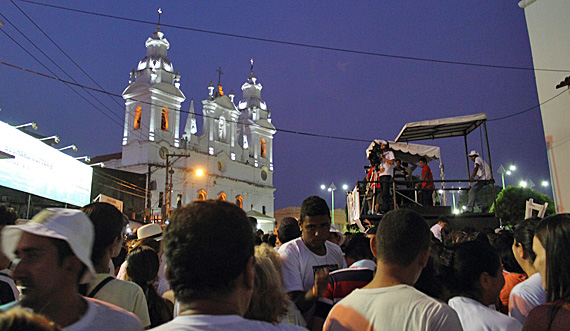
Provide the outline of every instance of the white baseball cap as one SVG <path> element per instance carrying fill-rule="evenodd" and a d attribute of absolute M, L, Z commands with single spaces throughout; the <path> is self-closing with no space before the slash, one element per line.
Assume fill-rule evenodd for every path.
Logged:
<path fill-rule="evenodd" d="M 94 226 L 86 214 L 79 210 L 58 208 L 48 208 L 41 211 L 37 214 L 28 222 L 24 224 L 6 226 L 2 231 L 2 252 L 11 260 L 16 259 L 15 250 L 24 231 L 25 232 L 39 236 L 63 240 L 67 242 L 74 254 L 82 263 L 86 265 L 87 269 L 80 281 L 81 284 L 88 283 L 96 273 L 91 260 L 91 255 L 94 238 Z"/>
<path fill-rule="evenodd" d="M 161 240 L 162 236 L 162 227 L 158 224 L 147 224 L 145 225 L 140 227 L 137 231 L 137 236 L 138 240 L 144 239 L 147 238 L 151 238 L 157 241 Z"/>
<path fill-rule="evenodd" d="M 469 154 L 468 156 L 479 156 L 479 154 L 476 150 L 472 150 Z"/>

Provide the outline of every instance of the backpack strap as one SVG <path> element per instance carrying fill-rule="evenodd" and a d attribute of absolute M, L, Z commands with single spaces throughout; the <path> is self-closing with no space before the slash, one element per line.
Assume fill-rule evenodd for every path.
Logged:
<path fill-rule="evenodd" d="M 92 298 L 109 282 L 115 278 L 111 276 L 109 276 L 106 278 L 97 285 L 87 296 L 87 297 Z"/>

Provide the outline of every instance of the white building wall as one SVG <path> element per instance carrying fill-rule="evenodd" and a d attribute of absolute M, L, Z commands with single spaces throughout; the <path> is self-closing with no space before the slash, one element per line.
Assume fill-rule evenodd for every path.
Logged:
<path fill-rule="evenodd" d="M 570 176 L 570 127 L 570 94 L 567 87 L 558 90 L 554 87 L 568 76 L 568 72 L 535 71 L 537 90 L 540 104 L 546 102 L 541 108 L 541 112 L 545 135 L 553 194 L 558 213 L 568 212 L 570 207 L 570 186 L 567 181 Z M 570 69 L 570 2 L 566 0 L 527 0 L 519 2 L 519 7 L 524 8 L 534 64 L 535 68 Z M 565 90 L 567 91 L 550 101 L 545 102 Z"/>

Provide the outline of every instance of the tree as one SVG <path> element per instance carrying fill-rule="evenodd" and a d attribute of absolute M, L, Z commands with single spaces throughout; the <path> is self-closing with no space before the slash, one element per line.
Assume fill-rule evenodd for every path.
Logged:
<path fill-rule="evenodd" d="M 498 215 L 502 220 L 503 225 L 515 226 L 523 220 L 525 215 L 526 201 L 531 198 L 533 199 L 534 203 L 543 204 L 547 201 L 548 205 L 545 216 L 555 214 L 555 209 L 554 202 L 546 195 L 540 192 L 527 188 L 511 186 L 508 186 L 498 195 L 497 200 Z M 493 212 L 494 208 L 492 207 L 490 211 Z"/>

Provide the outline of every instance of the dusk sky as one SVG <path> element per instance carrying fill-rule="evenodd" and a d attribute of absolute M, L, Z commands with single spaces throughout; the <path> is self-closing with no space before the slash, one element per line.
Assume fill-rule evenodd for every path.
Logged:
<path fill-rule="evenodd" d="M 181 89 L 187 98 L 181 109 L 186 112 L 194 98 L 197 113 L 201 113 L 201 101 L 206 98 L 210 81 L 217 83 L 219 66 L 224 73 L 221 80 L 225 92 L 234 91 L 238 101 L 242 96 L 240 88 L 249 75 L 250 59 L 254 59 L 254 73 L 263 87 L 262 96 L 271 111 L 272 122 L 278 131 L 274 138 L 274 163 L 275 209 L 299 205 L 309 195 L 320 195 L 330 203 L 331 194 L 320 190 L 320 184 L 352 187 L 364 177 L 365 151 L 373 139 L 394 140 L 405 123 L 486 112 L 494 176 L 500 184 L 499 165 L 517 164 L 515 175 L 506 179 L 506 184 L 516 184 L 522 179 L 532 180 L 542 192 L 552 194 L 539 186 L 542 180 L 549 180 L 545 142 L 535 83 L 530 47 L 523 9 L 519 8 L 516 1 L 264 1 L 44 1 L 32 2 L 3 0 L 0 4 L 0 50 L 0 61 L 95 88 L 101 89 L 71 62 L 70 57 L 110 95 L 84 90 L 0 63 L 0 120 L 14 125 L 35 121 L 39 127 L 37 133 L 48 136 L 57 134 L 61 140 L 59 147 L 75 144 L 80 149 L 71 156 L 92 156 L 120 152 L 125 108 L 123 99 L 119 96 L 128 85 L 129 73 L 146 54 L 144 43 L 156 29 L 157 9 L 162 8 L 162 31 L 170 44 L 168 56 L 181 76 Z M 440 146 L 447 179 L 467 179 L 465 151 L 462 137 L 414 143 Z M 468 137 L 468 146 L 487 156 L 483 132 L 478 129 Z M 335 208 L 344 208 L 344 192 L 339 189 L 335 194 Z M 437 162 L 431 162 L 434 175 L 439 173 Z M 39 3 L 64 7 L 72 10 L 46 6 Z M 181 132 L 187 118 L 183 112 Z M 553 87 L 552 96 L 560 92 Z M 333 139 L 317 135 L 345 138 Z"/>

